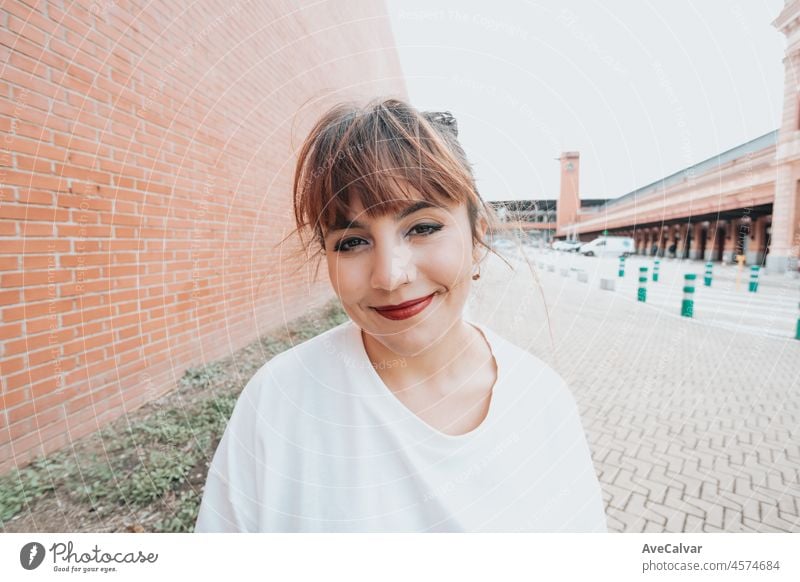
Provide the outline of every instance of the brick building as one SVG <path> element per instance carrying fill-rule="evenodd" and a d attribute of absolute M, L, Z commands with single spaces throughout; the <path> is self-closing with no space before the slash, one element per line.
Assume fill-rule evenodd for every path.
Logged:
<path fill-rule="evenodd" d="M 326 298 L 328 285 L 310 282 L 312 271 L 289 259 L 295 243 L 278 246 L 292 224 L 290 201 L 294 154 L 318 113 L 336 101 L 406 93 L 385 4 L 373 1 L 300 5 L 288 2 L 225 2 L 205 0 L 190 3 L 11 1 L 0 7 L 0 130 L 4 134 L 0 171 L 0 473 L 63 446 L 173 388 L 186 369 L 226 355 Z"/>
<path fill-rule="evenodd" d="M 737 255 L 744 255 L 747 264 L 765 265 L 769 270 L 797 275 L 800 269 L 800 102 L 800 0 L 786 0 L 783 9 L 772 24 L 787 37 L 784 83 L 783 117 L 779 128 L 602 204 L 591 203 L 580 196 L 580 156 L 578 152 L 563 152 L 560 158 L 560 189 L 554 222 L 540 224 L 538 214 L 507 223 L 507 227 L 532 231 L 543 230 L 558 238 L 572 238 L 587 241 L 603 234 L 634 237 L 637 253 L 662 256 L 673 243 L 679 258 L 713 261 L 734 262 Z M 534 203 L 543 209 L 549 208 L 547 200 L 515 201 L 515 205 Z"/>

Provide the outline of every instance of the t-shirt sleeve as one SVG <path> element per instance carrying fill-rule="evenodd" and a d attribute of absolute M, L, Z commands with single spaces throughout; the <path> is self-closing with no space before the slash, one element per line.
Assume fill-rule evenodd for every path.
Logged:
<path fill-rule="evenodd" d="M 262 481 L 258 469 L 263 466 L 263 448 L 258 431 L 258 399 L 260 395 L 261 374 L 256 374 L 241 393 L 211 462 L 194 531 L 198 533 L 225 532 L 254 532 L 258 530 L 259 503 L 258 484 Z"/>

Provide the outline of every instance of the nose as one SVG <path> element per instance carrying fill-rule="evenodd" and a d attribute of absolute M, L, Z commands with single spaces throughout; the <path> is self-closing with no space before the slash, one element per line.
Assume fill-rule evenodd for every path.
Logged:
<path fill-rule="evenodd" d="M 376 243 L 373 259 L 371 282 L 373 288 L 392 291 L 404 284 L 414 280 L 416 273 L 413 258 L 413 252 L 406 243 L 398 241 L 382 241 Z"/>

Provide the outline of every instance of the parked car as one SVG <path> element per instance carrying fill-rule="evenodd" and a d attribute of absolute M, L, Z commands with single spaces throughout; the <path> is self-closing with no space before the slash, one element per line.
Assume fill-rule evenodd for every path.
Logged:
<path fill-rule="evenodd" d="M 553 250 L 559 250 L 569 252 L 577 252 L 583 244 L 581 241 L 569 240 L 557 240 L 552 245 Z"/>
<path fill-rule="evenodd" d="M 634 240 L 630 237 L 602 236 L 580 246 L 579 252 L 585 256 L 609 256 L 614 257 L 627 256 L 634 252 Z"/>

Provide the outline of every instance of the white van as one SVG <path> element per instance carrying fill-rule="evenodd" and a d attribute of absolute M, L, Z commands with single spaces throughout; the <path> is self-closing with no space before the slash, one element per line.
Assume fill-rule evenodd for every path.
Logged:
<path fill-rule="evenodd" d="M 633 253 L 635 249 L 633 237 L 601 236 L 581 246 L 579 252 L 585 256 L 599 256 L 612 257 L 627 256 Z"/>

